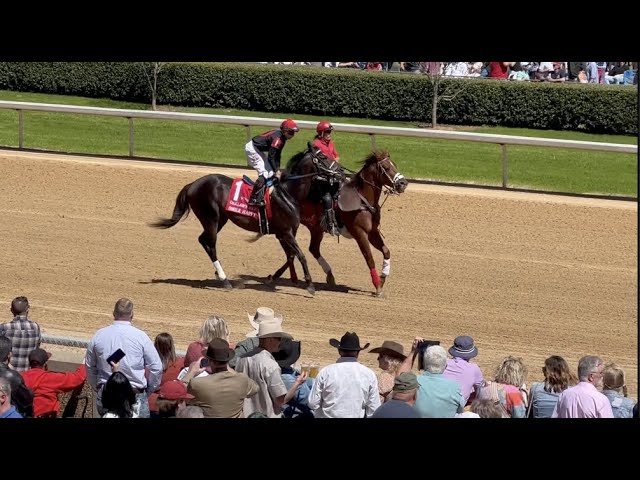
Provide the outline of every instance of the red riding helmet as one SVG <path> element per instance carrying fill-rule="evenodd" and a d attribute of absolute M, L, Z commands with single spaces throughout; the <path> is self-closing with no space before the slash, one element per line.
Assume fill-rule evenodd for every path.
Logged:
<path fill-rule="evenodd" d="M 316 130 L 318 134 L 322 134 L 323 132 L 327 131 L 331 132 L 333 129 L 333 127 L 330 122 L 326 121 L 321 121 L 323 122 L 319 122 L 316 128 Z"/>
<path fill-rule="evenodd" d="M 297 132 L 300 130 L 299 129 L 297 125 L 293 120 L 289 119 L 287 119 L 281 123 L 280 129 L 283 131 L 290 131 Z"/>

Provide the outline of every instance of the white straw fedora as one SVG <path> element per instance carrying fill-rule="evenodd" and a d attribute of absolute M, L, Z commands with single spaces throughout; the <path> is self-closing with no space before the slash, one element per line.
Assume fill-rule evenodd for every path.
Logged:
<path fill-rule="evenodd" d="M 281 314 L 276 315 L 273 309 L 266 307 L 258 307 L 254 316 L 247 313 L 247 317 L 249 322 L 254 330 L 246 334 L 246 337 L 254 337 L 258 335 L 259 325 L 264 321 L 271 321 L 276 320 L 281 323 L 283 322 L 283 318 Z"/>
<path fill-rule="evenodd" d="M 275 337 L 292 339 L 293 337 L 289 334 L 282 331 L 282 322 L 276 319 L 272 320 L 266 320 L 262 321 L 259 325 L 257 337 L 260 338 L 268 338 Z"/>

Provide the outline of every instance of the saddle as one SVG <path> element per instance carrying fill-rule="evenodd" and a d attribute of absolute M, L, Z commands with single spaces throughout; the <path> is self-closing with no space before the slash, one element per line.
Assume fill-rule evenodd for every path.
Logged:
<path fill-rule="evenodd" d="M 343 185 L 338 196 L 338 205 L 341 211 L 345 212 L 359 210 L 367 210 L 374 214 L 378 211 L 376 208 L 370 205 L 358 191 L 354 183 L 348 183 Z"/>
<path fill-rule="evenodd" d="M 225 211 L 244 216 L 251 217 L 257 220 L 259 224 L 261 233 L 264 234 L 269 234 L 269 221 L 272 215 L 271 209 L 270 194 L 274 182 L 273 179 L 268 179 L 265 186 L 264 198 L 266 205 L 262 208 L 254 206 L 249 206 L 248 203 L 253 187 L 254 181 L 244 174 L 241 178 L 235 178 L 232 183 L 229 196 L 225 206 Z"/>

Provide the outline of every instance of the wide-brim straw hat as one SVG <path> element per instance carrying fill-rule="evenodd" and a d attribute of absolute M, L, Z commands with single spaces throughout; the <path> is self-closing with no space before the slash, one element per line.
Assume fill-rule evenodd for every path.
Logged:
<path fill-rule="evenodd" d="M 368 352 L 371 353 L 378 353 L 383 354 L 403 360 L 408 357 L 404 354 L 404 347 L 400 343 L 393 341 L 385 340 L 381 346 L 373 349 Z"/>
<path fill-rule="evenodd" d="M 282 325 L 281 321 L 277 320 L 264 320 L 259 325 L 257 337 L 260 338 L 285 338 L 292 339 L 293 337 L 287 333 L 282 330 Z"/>
<path fill-rule="evenodd" d="M 275 314 L 274 310 L 268 307 L 259 307 L 256 311 L 254 315 L 247 313 L 247 317 L 249 322 L 254 330 L 246 334 L 246 337 L 254 337 L 258 335 L 259 325 L 262 321 L 269 320 L 277 320 L 283 323 L 283 318 L 281 314 Z"/>

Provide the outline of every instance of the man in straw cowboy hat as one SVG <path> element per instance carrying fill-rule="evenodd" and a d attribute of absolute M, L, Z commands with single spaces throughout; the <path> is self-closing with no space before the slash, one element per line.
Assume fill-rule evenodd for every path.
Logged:
<path fill-rule="evenodd" d="M 281 369 L 271 353 L 280 351 L 280 344 L 282 339 L 292 339 L 292 336 L 282 330 L 282 322 L 275 318 L 261 320 L 258 326 L 258 347 L 252 351 L 243 355 L 237 362 L 236 371 L 240 373 L 244 373 L 258 384 L 259 392 L 255 395 L 244 400 L 244 416 L 247 417 L 255 412 L 260 412 L 270 417 L 281 417 L 281 407 L 294 397 L 299 386 L 306 381 L 308 376 L 306 372 L 298 376 L 291 388 L 288 391 L 281 377 Z"/>
<path fill-rule="evenodd" d="M 230 361 L 229 365 L 234 369 L 238 360 L 241 356 L 254 350 L 259 344 L 257 336 L 260 323 L 265 320 L 275 320 L 283 322 L 283 318 L 281 314 L 275 314 L 274 310 L 268 307 L 258 307 L 254 315 L 247 313 L 247 318 L 252 328 L 250 332 L 246 334 L 246 339 L 237 343 L 235 347 L 235 357 Z"/>
<path fill-rule="evenodd" d="M 448 352 L 452 358 L 448 359 L 444 373 L 444 377 L 455 381 L 460 385 L 465 404 L 469 403 L 474 400 L 471 396 L 479 389 L 483 382 L 483 375 L 478 365 L 469 361 L 478 355 L 478 350 L 474 343 L 473 337 L 467 336 L 457 336 L 454 341 Z"/>
<path fill-rule="evenodd" d="M 385 402 L 391 398 L 391 393 L 394 387 L 394 382 L 396 377 L 396 373 L 406 358 L 403 347 L 400 343 L 393 341 L 385 340 L 382 345 L 369 351 L 369 353 L 379 353 L 378 357 L 379 367 L 382 371 L 377 376 L 380 399 L 381 404 Z"/>
<path fill-rule="evenodd" d="M 227 368 L 229 362 L 235 355 L 235 351 L 229 347 L 229 343 L 221 338 L 214 338 L 208 345 L 203 358 L 209 359 L 209 365 L 202 368 L 201 359 L 190 364 L 189 371 L 182 381 L 188 385 L 187 389 L 195 398 L 191 403 L 202 408 L 205 418 L 243 418 L 244 400 L 258 394 L 259 389 L 258 384 L 244 373 L 236 372 Z M 205 369 L 209 371 L 209 376 L 197 377 Z"/>
<path fill-rule="evenodd" d="M 335 339 L 330 339 L 329 344 L 338 350 L 340 357 L 334 364 L 329 365 L 321 370 L 316 378 L 308 399 L 308 404 L 316 418 L 359 418 L 371 416 L 380 405 L 377 379 L 375 373 L 369 368 L 358 362 L 359 352 L 369 347 L 369 342 L 364 347 L 360 347 L 359 336 L 354 332 L 346 332 L 339 341 Z"/>

